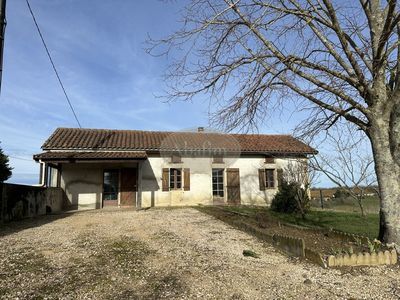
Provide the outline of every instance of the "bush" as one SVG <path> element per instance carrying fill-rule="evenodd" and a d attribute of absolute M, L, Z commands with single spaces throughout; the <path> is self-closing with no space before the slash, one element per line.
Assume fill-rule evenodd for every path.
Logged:
<path fill-rule="evenodd" d="M 271 208 L 273 211 L 285 213 L 300 213 L 304 216 L 310 209 L 310 200 L 307 191 L 301 187 L 298 183 L 294 182 L 287 183 L 289 182 L 282 181 L 279 190 L 273 199 L 271 204 Z"/>
<path fill-rule="evenodd" d="M 348 197 L 350 197 L 350 193 L 347 191 L 341 188 L 339 190 L 338 188 L 334 194 L 334 198 L 337 199 L 342 199 L 342 200 Z"/>

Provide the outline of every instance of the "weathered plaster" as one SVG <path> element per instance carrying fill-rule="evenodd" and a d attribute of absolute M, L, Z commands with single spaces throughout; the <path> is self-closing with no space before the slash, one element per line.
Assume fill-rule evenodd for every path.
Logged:
<path fill-rule="evenodd" d="M 204 157 L 183 157 L 181 163 L 171 163 L 170 158 L 158 157 L 150 157 L 146 160 L 138 163 L 81 163 L 63 164 L 62 171 L 61 187 L 65 190 L 70 206 L 74 208 L 85 209 L 102 208 L 102 193 L 103 173 L 104 169 L 128 167 L 140 167 L 138 183 L 137 205 L 142 207 L 195 205 L 199 204 L 208 205 L 213 204 L 212 187 L 212 168 L 239 168 L 240 174 L 241 203 L 247 205 L 269 205 L 278 189 L 276 188 L 259 191 L 258 168 L 269 168 L 273 169 L 284 168 L 289 160 L 277 158 L 273 164 L 266 164 L 264 157 L 259 155 L 231 159 L 225 158 L 223 163 L 213 163 L 212 158 Z M 162 168 L 190 168 L 190 191 L 179 190 L 169 191 L 162 191 Z M 227 203 L 226 180 L 226 172 L 224 178 L 224 202 Z"/>

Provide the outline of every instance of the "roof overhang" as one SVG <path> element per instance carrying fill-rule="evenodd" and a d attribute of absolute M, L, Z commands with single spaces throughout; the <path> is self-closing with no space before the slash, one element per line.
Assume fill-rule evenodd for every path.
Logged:
<path fill-rule="evenodd" d="M 34 155 L 33 158 L 35 161 L 48 162 L 70 162 L 83 161 L 87 162 L 106 161 L 116 161 L 139 160 L 143 160 L 147 159 L 147 155 L 145 151 L 51 151 Z"/>

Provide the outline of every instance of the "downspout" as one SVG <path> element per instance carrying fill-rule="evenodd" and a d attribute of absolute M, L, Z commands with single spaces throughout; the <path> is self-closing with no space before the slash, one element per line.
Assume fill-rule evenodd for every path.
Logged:
<path fill-rule="evenodd" d="M 47 164 L 45 163 L 41 160 L 39 160 L 40 166 L 40 171 L 39 186 L 44 187 L 46 187 L 46 184 L 48 175 L 48 171 Z"/>

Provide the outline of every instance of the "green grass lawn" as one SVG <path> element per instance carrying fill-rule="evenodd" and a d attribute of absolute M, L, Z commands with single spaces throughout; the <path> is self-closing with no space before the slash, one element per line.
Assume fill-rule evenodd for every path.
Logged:
<path fill-rule="evenodd" d="M 331 209 L 337 211 L 351 212 L 355 212 L 360 213 L 360 208 L 357 201 L 350 197 L 345 198 L 341 198 L 337 199 L 333 198 L 324 202 L 324 209 Z M 366 196 L 363 202 L 364 209 L 366 213 L 379 213 L 379 198 L 376 196 Z M 311 202 L 311 206 L 315 208 L 321 208 L 320 199 L 316 199 Z"/>
<path fill-rule="evenodd" d="M 369 237 L 371 239 L 378 237 L 379 225 L 379 214 L 367 214 L 364 218 L 358 213 L 333 211 L 313 210 L 306 215 L 304 220 L 300 217 L 295 215 L 278 213 L 270 211 L 271 215 L 285 222 L 295 224 L 306 226 L 311 226 L 329 228 L 345 232 Z"/>
<path fill-rule="evenodd" d="M 224 207 L 224 209 L 246 214 L 250 216 L 254 216 L 258 212 L 262 211 L 268 214 L 272 217 L 276 218 L 284 222 L 304 226 L 330 228 L 348 233 L 360 235 L 368 237 L 372 240 L 378 236 L 379 226 L 379 214 L 367 214 L 364 218 L 358 213 L 338 211 L 328 210 L 318 210 L 314 209 L 309 212 L 304 220 L 298 215 L 273 212 L 267 208 L 242 206 L 233 207 Z"/>

